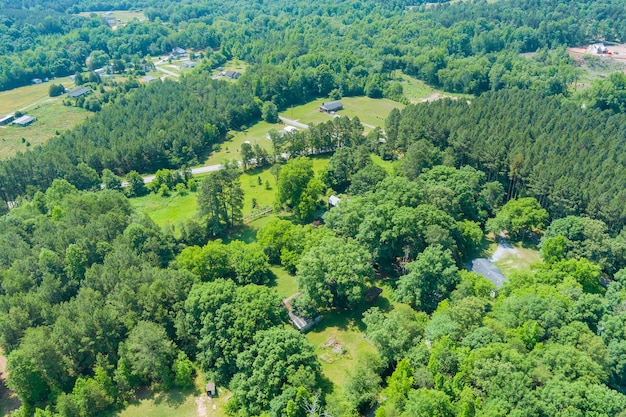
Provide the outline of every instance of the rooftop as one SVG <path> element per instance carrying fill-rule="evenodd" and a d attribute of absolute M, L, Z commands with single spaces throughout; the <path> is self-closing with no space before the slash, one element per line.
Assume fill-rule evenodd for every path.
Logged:
<path fill-rule="evenodd" d="M 91 90 L 87 87 L 81 87 L 69 93 L 68 96 L 72 98 L 76 98 L 81 96 L 85 94 Z"/>
<path fill-rule="evenodd" d="M 24 126 L 29 124 L 36 120 L 36 118 L 32 116 L 24 115 L 15 120 L 13 123 L 16 124 Z"/>

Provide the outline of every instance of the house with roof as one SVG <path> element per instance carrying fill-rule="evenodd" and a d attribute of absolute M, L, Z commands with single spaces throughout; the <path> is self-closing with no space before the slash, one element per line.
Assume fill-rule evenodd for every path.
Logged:
<path fill-rule="evenodd" d="M 221 76 L 226 77 L 232 79 L 238 79 L 242 74 L 236 71 L 231 70 L 227 70 L 220 73 Z"/>
<path fill-rule="evenodd" d="M 181 68 L 185 69 L 186 68 L 194 68 L 197 66 L 197 62 L 189 61 L 185 61 L 181 64 Z"/>
<path fill-rule="evenodd" d="M 13 125 L 14 124 L 21 127 L 25 127 L 31 124 L 38 119 L 32 116 L 25 115 L 23 116 L 18 118 L 13 121 Z"/>
<path fill-rule="evenodd" d="M 169 57 L 172 59 L 179 59 L 186 56 L 187 54 L 187 52 L 183 49 L 179 47 L 176 47 L 172 49 L 172 51 Z"/>
<path fill-rule="evenodd" d="M 10 114 L 0 117 L 0 126 L 4 125 L 8 125 L 10 123 L 15 120 L 14 114 Z"/>
<path fill-rule="evenodd" d="M 144 83 L 151 83 L 157 80 L 157 78 L 153 76 L 147 75 L 143 77 L 142 76 L 141 81 Z"/>
<path fill-rule="evenodd" d="M 91 91 L 90 88 L 86 87 L 81 87 L 69 93 L 68 96 L 71 98 L 77 98 L 82 96 L 86 94 Z"/>
<path fill-rule="evenodd" d="M 342 110 L 344 107 L 341 101 L 334 101 L 330 102 L 324 103 L 319 107 L 319 111 L 325 112 L 328 113 L 333 113 L 337 111 Z"/>
<path fill-rule="evenodd" d="M 93 71 L 94 73 L 100 76 L 106 74 L 106 69 L 104 68 L 98 68 Z"/>
<path fill-rule="evenodd" d="M 286 126 L 285 128 L 277 132 L 280 137 L 284 137 L 287 134 L 293 134 L 299 131 L 300 130 L 293 126 Z M 271 142 L 271 132 L 267 132 L 269 133 L 266 133 L 266 139 L 270 140 Z"/>
<path fill-rule="evenodd" d="M 309 331 L 317 324 L 322 321 L 321 315 L 317 314 L 315 317 L 311 318 L 302 317 L 297 315 L 294 311 L 292 307 L 292 300 L 293 300 L 301 295 L 301 293 L 297 293 L 292 296 L 284 300 L 283 303 L 287 309 L 289 318 L 293 325 L 299 332 L 304 333 Z"/>
<path fill-rule="evenodd" d="M 332 195 L 331 195 L 328 200 L 328 208 L 336 207 L 339 203 L 341 200 L 338 196 Z"/>

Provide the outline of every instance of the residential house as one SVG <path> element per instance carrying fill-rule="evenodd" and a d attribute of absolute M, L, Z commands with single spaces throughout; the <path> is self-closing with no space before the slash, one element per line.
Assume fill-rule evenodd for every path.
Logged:
<path fill-rule="evenodd" d="M 221 72 L 220 75 L 231 79 L 238 79 L 242 74 L 236 71 L 231 70 L 228 70 Z"/>
<path fill-rule="evenodd" d="M 192 61 L 184 61 L 181 66 L 181 68 L 185 69 L 186 68 L 195 68 L 197 65 L 197 63 Z"/>

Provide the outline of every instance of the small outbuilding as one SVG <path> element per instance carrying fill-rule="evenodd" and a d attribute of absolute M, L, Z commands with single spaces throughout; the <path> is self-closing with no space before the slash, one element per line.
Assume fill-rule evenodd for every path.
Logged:
<path fill-rule="evenodd" d="M 99 69 L 95 69 L 93 72 L 98 75 L 102 75 L 106 74 L 106 69 L 104 68 L 97 68 Z"/>
<path fill-rule="evenodd" d="M 0 126 L 2 125 L 6 125 L 10 123 L 14 120 L 14 114 L 10 114 L 0 117 Z"/>
<path fill-rule="evenodd" d="M 34 84 L 40 84 L 44 81 L 43 80 L 39 78 L 35 78 L 30 81 Z"/>
<path fill-rule="evenodd" d="M 340 198 L 334 195 L 331 195 L 328 200 L 328 205 L 329 209 L 338 205 L 341 200 Z"/>
<path fill-rule="evenodd" d="M 334 101 L 330 102 L 324 103 L 319 108 L 319 110 L 323 112 L 330 113 L 338 111 L 343 109 L 344 107 L 341 101 Z"/>
<path fill-rule="evenodd" d="M 205 388 L 206 390 L 207 396 L 211 397 L 212 398 L 217 396 L 217 392 L 215 383 L 214 382 L 210 382 L 208 383 L 207 383 Z"/>
<path fill-rule="evenodd" d="M 157 80 L 157 78 L 156 77 L 147 75 L 147 76 L 142 77 L 142 82 L 147 83 L 151 83 Z"/>
<path fill-rule="evenodd" d="M 32 116 L 25 115 L 13 121 L 13 124 L 17 125 L 21 127 L 25 127 L 31 124 L 38 119 Z"/>
<path fill-rule="evenodd" d="M 187 52 L 183 49 L 179 47 L 175 47 L 174 49 L 173 47 L 171 54 L 170 53 L 170 58 L 174 59 L 178 59 L 183 57 L 187 55 Z"/>
<path fill-rule="evenodd" d="M 192 61 L 184 61 L 181 66 L 183 69 L 186 68 L 195 68 L 197 65 L 197 63 Z"/>
<path fill-rule="evenodd" d="M 82 96 L 88 93 L 91 90 L 87 87 L 81 87 L 69 93 L 68 96 L 71 98 L 77 98 Z"/>
<path fill-rule="evenodd" d="M 374 287 L 369 288 L 365 295 L 366 301 L 370 302 L 378 298 L 382 292 L 383 291 L 380 287 L 372 286 Z"/>

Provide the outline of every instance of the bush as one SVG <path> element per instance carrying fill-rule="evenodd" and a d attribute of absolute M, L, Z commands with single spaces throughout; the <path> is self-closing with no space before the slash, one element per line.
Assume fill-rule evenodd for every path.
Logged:
<path fill-rule="evenodd" d="M 56 97 L 62 95 L 65 91 L 65 89 L 63 85 L 59 84 L 51 84 L 49 90 L 49 96 L 52 97 Z"/>

